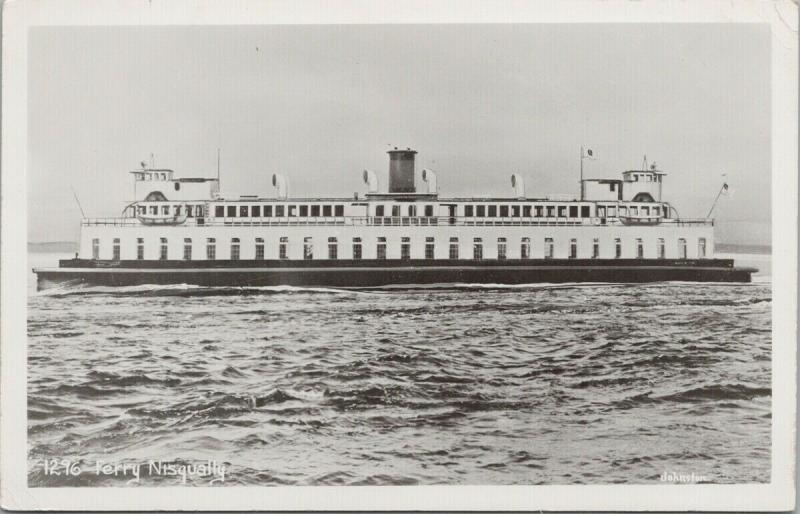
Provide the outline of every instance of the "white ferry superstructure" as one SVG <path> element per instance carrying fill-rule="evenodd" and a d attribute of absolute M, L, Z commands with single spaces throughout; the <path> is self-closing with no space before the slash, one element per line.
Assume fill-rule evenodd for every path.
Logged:
<path fill-rule="evenodd" d="M 410 284 L 580 282 L 650 282 L 667 280 L 749 282 L 755 269 L 734 267 L 732 259 L 714 259 L 714 219 L 682 219 L 668 202 L 662 200 L 662 188 L 666 173 L 653 168 L 624 171 L 621 179 L 581 179 L 581 195 L 526 198 L 523 179 L 515 174 L 510 178 L 514 194 L 506 198 L 443 198 L 438 195 L 436 175 L 427 168 L 420 173 L 427 191 L 416 191 L 415 150 L 390 150 L 388 191 L 380 192 L 374 172 L 362 172 L 367 192 L 348 198 L 289 198 L 286 177 L 273 175 L 276 197 L 243 196 L 229 199 L 220 195 L 219 178 L 176 178 L 172 170 L 143 167 L 132 172 L 136 199 L 118 217 L 82 219 L 79 251 L 74 259 L 61 260 L 57 268 L 36 268 L 39 289 L 66 282 L 116 286 L 146 284 L 194 284 L 208 286 L 272 286 L 276 285 L 361 287 Z"/>

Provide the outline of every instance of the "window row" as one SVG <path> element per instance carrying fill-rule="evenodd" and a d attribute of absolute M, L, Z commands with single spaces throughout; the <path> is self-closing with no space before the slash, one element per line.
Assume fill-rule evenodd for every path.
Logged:
<path fill-rule="evenodd" d="M 232 218 L 237 217 L 244 218 L 251 217 L 255 218 L 270 217 L 344 217 L 344 205 L 341 204 L 333 205 L 326 204 L 298 205 L 291 204 L 287 205 L 216 205 L 214 211 L 215 218 Z"/>
<path fill-rule="evenodd" d="M 471 258 L 475 260 L 483 260 L 485 246 L 483 238 L 477 237 L 461 242 L 458 237 L 450 237 L 447 242 L 447 258 L 454 259 Z M 423 258 L 428 260 L 437 258 L 435 237 L 426 237 L 424 247 L 412 251 L 411 237 L 401 237 L 399 259 Z M 579 252 L 578 239 L 572 238 L 569 242 L 567 258 L 575 259 L 581 257 L 601 258 L 601 239 L 594 238 L 587 256 Z M 328 237 L 322 249 L 324 258 L 331 259 L 339 259 L 339 242 L 337 237 Z M 509 243 L 507 237 L 496 238 L 493 257 L 500 260 L 508 259 Z M 535 251 L 530 237 L 522 237 L 519 242 L 519 259 L 532 259 Z M 556 246 L 554 238 L 545 236 L 540 252 L 541 257 L 547 259 L 556 258 Z M 315 259 L 315 245 L 313 237 L 303 237 L 302 258 L 308 260 Z M 215 260 L 217 256 L 217 238 L 204 238 L 205 260 Z M 254 250 L 253 255 L 255 260 L 265 260 L 265 239 L 257 236 L 252 243 Z M 241 260 L 241 238 L 231 238 L 229 244 L 229 260 Z M 375 244 L 375 259 L 387 259 L 387 237 L 377 237 Z M 363 248 L 364 244 L 361 237 L 353 237 L 351 243 L 352 259 L 357 260 L 362 259 L 364 254 Z M 177 257 L 170 254 L 168 238 L 159 238 L 158 253 L 158 260 L 166 260 Z M 183 238 L 181 259 L 190 260 L 194 258 L 194 243 L 192 238 Z M 645 244 L 642 238 L 635 238 L 633 252 L 625 257 L 646 258 Z M 277 258 L 282 259 L 289 259 L 289 237 L 279 237 Z M 661 259 L 667 258 L 665 238 L 657 238 L 655 249 L 655 257 Z M 676 258 L 684 259 L 688 257 L 687 242 L 686 238 L 678 238 Z M 136 259 L 141 260 L 145 259 L 145 238 L 136 238 Z M 706 258 L 707 254 L 706 238 L 698 238 L 696 258 Z M 614 238 L 613 253 L 614 258 L 623 258 L 623 242 L 621 238 Z M 112 246 L 112 260 L 121 260 L 121 244 L 119 238 L 114 238 Z M 96 238 L 92 240 L 92 259 L 100 259 L 100 239 Z M 471 256 L 463 255 L 461 251 L 463 243 L 471 244 Z"/>

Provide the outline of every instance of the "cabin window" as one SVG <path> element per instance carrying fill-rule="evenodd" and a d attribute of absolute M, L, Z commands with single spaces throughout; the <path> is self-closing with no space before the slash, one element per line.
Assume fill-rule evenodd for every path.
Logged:
<path fill-rule="evenodd" d="M 236 206 L 227 206 L 227 217 L 236 217 Z"/>
<path fill-rule="evenodd" d="M 616 183 L 613 183 L 613 182 L 609 184 L 609 191 L 614 192 L 616 191 Z"/>
<path fill-rule="evenodd" d="M 138 206 L 137 211 L 139 215 L 145 215 L 147 211 L 147 210 L 146 206 Z"/>
<path fill-rule="evenodd" d="M 352 251 L 354 260 L 358 260 L 362 259 L 362 241 L 360 237 L 354 237 L 353 240 Z"/>
<path fill-rule="evenodd" d="M 607 213 L 608 217 L 613 218 L 615 218 L 617 215 L 616 210 L 617 212 L 617 210 L 616 206 L 608 206 L 607 211 Z"/>
<path fill-rule="evenodd" d="M 511 211 L 512 217 L 520 217 L 520 206 L 516 205 L 511 207 Z"/>
<path fill-rule="evenodd" d="M 424 209 L 425 209 L 425 215 L 426 217 L 430 217 L 434 216 L 434 209 L 433 205 L 426 205 Z"/>
<path fill-rule="evenodd" d="M 180 189 L 180 183 L 175 181 L 174 186 L 175 191 L 179 191 Z"/>
<path fill-rule="evenodd" d="M 168 239 L 163 237 L 161 238 L 160 239 L 160 244 L 159 259 L 162 260 L 167 260 L 168 258 Z"/>
<path fill-rule="evenodd" d="M 220 218 L 224 217 L 224 206 L 216 206 L 215 209 L 215 217 L 219 217 Z"/>
<path fill-rule="evenodd" d="M 334 216 L 339 217 L 343 217 L 344 215 L 344 206 L 342 205 L 335 205 L 334 208 Z"/>
<path fill-rule="evenodd" d="M 488 217 L 497 217 L 497 206 L 495 205 L 489 205 L 488 208 Z"/>
<path fill-rule="evenodd" d="M 563 218 L 567 216 L 567 206 L 558 206 L 558 216 L 559 218 Z"/>
<path fill-rule="evenodd" d="M 385 210 L 383 205 L 376 205 L 375 208 L 375 216 L 378 217 L 383 217 L 384 215 Z"/>
<path fill-rule="evenodd" d="M 311 217 L 319 217 L 320 215 L 320 206 L 318 205 L 311 205 L 311 209 L 310 211 Z"/>
<path fill-rule="evenodd" d="M 276 205 L 275 208 L 275 216 L 278 217 L 284 217 L 285 206 L 283 205 Z"/>
<path fill-rule="evenodd" d="M 328 258 L 333 260 L 338 259 L 338 242 L 336 237 L 328 237 Z"/>
<path fill-rule="evenodd" d="M 581 216 L 582 218 L 586 218 L 590 217 L 590 206 L 581 206 Z"/>
<path fill-rule="evenodd" d="M 409 205 L 408 208 L 408 216 L 411 217 L 416 217 L 416 206 L 414 205 Z"/>
<path fill-rule="evenodd" d="M 168 215 L 170 210 L 170 207 L 168 206 L 162 206 L 162 214 L 164 215 Z"/>
<path fill-rule="evenodd" d="M 529 259 L 531 254 L 530 242 L 530 238 L 524 236 L 521 241 L 520 255 L 521 259 Z"/>
<path fill-rule="evenodd" d="M 597 206 L 597 217 L 601 218 L 605 218 L 606 216 L 606 207 L 604 206 Z"/>
<path fill-rule="evenodd" d="M 206 249 L 206 256 L 207 260 L 216 260 L 216 242 L 215 238 L 207 238 Z"/>
<path fill-rule="evenodd" d="M 645 216 L 649 216 L 650 212 L 650 211 L 649 207 L 645 206 L 643 206 L 642 209 L 642 215 Z"/>
<path fill-rule="evenodd" d="M 507 257 L 507 242 L 506 238 L 498 238 L 497 247 L 497 258 L 500 260 L 505 260 Z"/>
<path fill-rule="evenodd" d="M 572 218 L 577 218 L 578 216 L 578 206 L 569 206 L 569 217 Z"/>
<path fill-rule="evenodd" d="M 256 218 L 260 218 L 261 216 L 261 206 L 259 205 L 255 205 L 251 207 L 251 216 Z"/>
<path fill-rule="evenodd" d="M 190 238 L 184 238 L 183 257 L 184 260 L 191 260 L 192 258 L 192 239 Z"/>
<path fill-rule="evenodd" d="M 577 253 L 578 249 L 577 244 L 577 239 L 571 239 L 570 241 L 570 245 L 569 258 L 573 259 L 577 258 Z"/>
<path fill-rule="evenodd" d="M 637 258 L 641 259 L 644 258 L 644 250 L 643 241 L 641 238 L 637 238 L 636 241 L 636 252 Z"/>
<path fill-rule="evenodd" d="M 474 206 L 472 205 L 465 205 L 464 208 L 464 216 L 467 217 L 473 217 L 474 215 Z"/>
<path fill-rule="evenodd" d="M 506 205 L 499 206 L 500 216 L 504 218 L 509 217 L 509 207 Z"/>
<path fill-rule="evenodd" d="M 288 208 L 287 217 L 295 217 L 297 212 L 297 206 L 295 205 L 289 205 Z"/>
<path fill-rule="evenodd" d="M 476 216 L 479 217 L 485 217 L 486 215 L 486 206 L 484 205 L 480 205 L 476 206 Z"/>
<path fill-rule="evenodd" d="M 704 238 L 699 238 L 698 241 L 698 258 L 705 258 L 706 256 L 706 239 Z"/>
<path fill-rule="evenodd" d="M 239 209 L 239 216 L 242 217 L 249 217 L 249 210 L 248 206 L 244 205 L 241 205 Z"/>
<path fill-rule="evenodd" d="M 599 258 L 600 250 L 600 246 L 598 237 L 593 239 L 592 258 Z"/>
<path fill-rule="evenodd" d="M 544 259 L 554 259 L 554 242 L 552 238 L 545 238 L 544 249 Z"/>
<path fill-rule="evenodd" d="M 308 217 L 308 214 L 309 210 L 307 205 L 300 205 L 299 208 L 299 216 L 302 217 Z"/>
<path fill-rule="evenodd" d="M 144 239 L 142 238 L 137 238 L 137 260 L 143 260 L 144 258 Z"/>
<path fill-rule="evenodd" d="M 401 259 L 405 260 L 410 259 L 410 237 L 401 237 Z"/>
<path fill-rule="evenodd" d="M 433 237 L 426 237 L 425 252 L 425 259 L 435 259 L 435 245 Z"/>
<path fill-rule="evenodd" d="M 622 243 L 620 238 L 615 238 L 615 258 L 621 258 L 622 256 Z"/>
<path fill-rule="evenodd" d="M 187 217 L 191 218 L 192 216 L 193 218 L 193 206 L 191 205 L 186 205 L 186 209 Z"/>
<path fill-rule="evenodd" d="M 386 248 L 387 246 L 385 237 L 377 237 L 377 246 L 376 251 L 377 259 L 384 260 L 386 259 Z"/>
<path fill-rule="evenodd" d="M 265 205 L 263 211 L 264 211 L 263 216 L 266 217 L 272 217 L 273 211 L 273 206 L 271 205 Z"/>
<path fill-rule="evenodd" d="M 473 243 L 473 260 L 483 260 L 483 249 L 482 238 L 474 238 Z"/>
<path fill-rule="evenodd" d="M 284 260 L 288 259 L 288 248 L 289 238 L 285 236 L 280 238 L 279 243 L 279 259 Z"/>
<path fill-rule="evenodd" d="M 399 205 L 393 205 L 392 208 L 392 217 L 399 217 L 401 216 L 400 207 Z"/>
<path fill-rule="evenodd" d="M 449 241 L 449 251 L 448 255 L 449 259 L 453 259 L 455 260 L 459 259 L 459 246 L 457 237 L 451 237 Z"/>
<path fill-rule="evenodd" d="M 153 215 L 157 215 L 158 213 L 158 206 L 151 206 L 150 209 L 151 214 Z"/>
<path fill-rule="evenodd" d="M 240 238 L 231 238 L 230 260 L 240 260 Z"/>
<path fill-rule="evenodd" d="M 174 212 L 175 216 L 180 216 L 181 212 L 181 207 L 180 205 L 176 205 L 175 207 L 174 205 Z"/>
<path fill-rule="evenodd" d="M 531 218 L 531 212 L 532 210 L 530 205 L 525 205 L 527 206 L 523 206 L 523 217 Z"/>
<path fill-rule="evenodd" d="M 330 205 L 323 205 L 322 209 L 322 213 L 323 217 L 331 217 L 332 215 L 332 206 Z"/>
<path fill-rule="evenodd" d="M 120 260 L 120 239 L 118 238 L 114 238 L 113 240 L 112 253 L 112 259 L 116 261 Z"/>
<path fill-rule="evenodd" d="M 546 206 L 546 216 L 549 217 L 555 217 L 555 206 Z"/>
<path fill-rule="evenodd" d="M 630 215 L 633 216 L 638 216 L 638 207 L 636 206 L 631 206 L 630 209 Z"/>
<path fill-rule="evenodd" d="M 664 238 L 658 238 L 657 245 L 657 255 L 659 259 L 664 259 L 665 257 L 665 242 Z"/>
<path fill-rule="evenodd" d="M 628 215 L 628 211 L 627 206 L 619 206 L 619 216 L 621 217 L 625 217 Z"/>
<path fill-rule="evenodd" d="M 306 260 L 313 260 L 313 237 L 305 237 L 304 239 L 303 254 L 303 258 Z"/>
<path fill-rule="evenodd" d="M 255 239 L 255 260 L 264 260 L 265 254 L 264 239 L 259 237 Z"/>

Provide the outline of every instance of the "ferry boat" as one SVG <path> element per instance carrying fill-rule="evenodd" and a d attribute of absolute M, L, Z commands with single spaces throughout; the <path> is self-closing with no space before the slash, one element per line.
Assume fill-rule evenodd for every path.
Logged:
<path fill-rule="evenodd" d="M 131 172 L 136 197 L 117 218 L 84 218 L 81 223 L 80 250 L 74 259 L 60 260 L 57 268 L 36 268 L 39 290 L 65 283 L 117 286 L 148 284 L 191 284 L 205 286 L 274 286 L 279 285 L 353 287 L 424 284 L 695 281 L 750 282 L 754 268 L 735 267 L 733 260 L 714 258 L 714 219 L 685 219 L 661 196 L 665 173 L 654 167 L 624 171 L 621 179 L 580 179 L 580 196 L 527 197 L 522 176 L 511 175 L 512 196 L 498 198 L 443 198 L 438 195 L 436 173 L 424 168 L 420 174 L 427 190 L 416 190 L 415 149 L 389 150 L 388 189 L 381 192 L 375 172 L 362 172 L 367 191 L 349 198 L 289 198 L 286 177 L 275 173 L 271 179 L 277 193 L 272 197 L 244 196 L 229 199 L 220 194 L 219 178 L 176 178 L 174 171 L 145 166 Z"/>

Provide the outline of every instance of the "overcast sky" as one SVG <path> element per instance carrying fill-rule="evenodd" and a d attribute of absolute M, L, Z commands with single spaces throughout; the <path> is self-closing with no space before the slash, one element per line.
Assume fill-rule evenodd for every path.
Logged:
<path fill-rule="evenodd" d="M 663 194 L 684 217 L 704 217 L 723 181 L 730 183 L 735 195 L 721 200 L 715 212 L 718 242 L 770 243 L 770 35 L 768 25 L 559 25 L 435 25 L 34 28 L 29 35 L 29 237 L 31 241 L 76 240 L 80 216 L 69 186 L 73 186 L 88 216 L 117 216 L 133 192 L 129 172 L 154 153 L 156 165 L 175 169 L 177 176 L 215 176 L 217 147 L 222 151 L 222 191 L 227 197 L 248 194 L 272 195 L 271 172 L 287 174 L 292 196 L 347 196 L 364 191 L 359 172 L 366 167 L 377 172 L 385 188 L 389 146 L 418 149 L 417 171 L 427 166 L 438 173 L 441 195 L 512 195 L 509 177 L 514 171 L 524 176 L 529 196 L 578 192 L 580 145 L 592 148 L 599 159 L 586 163 L 586 178 L 617 177 L 622 170 L 639 167 L 644 154 L 668 173 Z"/>

